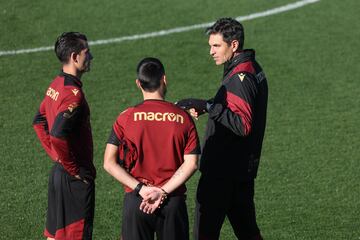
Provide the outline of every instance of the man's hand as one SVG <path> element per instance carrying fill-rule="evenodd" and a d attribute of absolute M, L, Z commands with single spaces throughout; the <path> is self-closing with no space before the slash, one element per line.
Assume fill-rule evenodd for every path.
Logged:
<path fill-rule="evenodd" d="M 187 99 L 183 99 L 175 103 L 176 105 L 185 110 L 188 110 L 191 115 L 192 116 L 197 119 L 199 116 L 207 112 L 207 100 L 202 99 L 188 98 Z"/>
<path fill-rule="evenodd" d="M 139 193 L 143 199 L 142 203 L 140 205 L 140 210 L 144 212 L 144 213 L 151 214 L 158 208 L 159 208 L 167 196 L 166 196 L 161 188 L 155 187 L 143 186 Z"/>
<path fill-rule="evenodd" d="M 183 99 L 175 103 L 178 106 L 186 110 L 188 110 L 192 108 L 194 108 L 197 112 L 201 113 L 201 112 L 205 113 L 207 109 L 206 110 L 207 101 L 203 99 L 187 98 L 188 99 Z"/>
<path fill-rule="evenodd" d="M 74 175 L 74 177 L 78 179 L 79 180 L 80 180 L 86 184 L 90 184 L 89 183 L 86 179 L 83 178 L 79 175 Z"/>

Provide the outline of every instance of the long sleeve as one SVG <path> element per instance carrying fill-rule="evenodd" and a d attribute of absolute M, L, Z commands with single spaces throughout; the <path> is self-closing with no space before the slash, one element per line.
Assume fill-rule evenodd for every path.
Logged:
<path fill-rule="evenodd" d="M 249 135 L 252 129 L 254 106 L 257 89 L 255 77 L 251 74 L 246 72 L 241 72 L 234 75 L 225 83 L 221 87 L 214 98 L 214 102 L 209 110 L 209 117 L 215 121 L 220 123 L 224 126 L 232 131 L 237 135 L 241 136 L 245 136 Z"/>
<path fill-rule="evenodd" d="M 50 138 L 48 126 L 48 122 L 47 122 L 45 110 L 44 105 L 44 101 L 43 101 L 40 106 L 38 111 L 35 116 L 33 122 L 33 127 L 44 149 L 48 155 L 49 155 L 52 160 L 56 161 L 58 157 L 56 153 L 52 147 L 50 140 Z"/>

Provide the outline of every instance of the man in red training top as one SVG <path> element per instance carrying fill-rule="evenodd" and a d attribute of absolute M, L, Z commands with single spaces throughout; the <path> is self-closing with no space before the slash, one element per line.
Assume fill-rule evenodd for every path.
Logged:
<path fill-rule="evenodd" d="M 96 171 L 93 162 L 93 145 L 90 121 L 90 111 L 82 89 L 82 83 L 80 79 L 82 74 L 90 70 L 90 63 L 92 59 L 86 36 L 77 32 L 67 32 L 59 36 L 55 44 L 55 52 L 62 65 L 62 71 L 52 82 L 46 91 L 45 96 L 33 121 L 33 126 L 44 149 L 54 162 L 49 178 L 48 195 L 48 204 L 46 228 L 44 234 L 49 239 L 92 239 L 92 234 L 95 198 L 95 186 L 94 182 Z"/>
<path fill-rule="evenodd" d="M 155 232 L 158 239 L 185 240 L 189 239 L 188 215 L 185 200 L 186 187 L 184 183 L 197 169 L 198 154 L 200 154 L 199 140 L 194 122 L 189 114 L 175 105 L 164 100 L 166 91 L 166 78 L 163 64 L 156 58 L 145 58 L 138 64 L 137 71 L 138 77 L 136 84 L 143 94 L 144 101 L 136 106 L 128 108 L 119 115 L 113 127 L 106 149 L 104 157 L 104 167 L 107 172 L 125 186 L 125 193 L 123 209 L 122 240 L 146 240 L 154 239 Z"/>

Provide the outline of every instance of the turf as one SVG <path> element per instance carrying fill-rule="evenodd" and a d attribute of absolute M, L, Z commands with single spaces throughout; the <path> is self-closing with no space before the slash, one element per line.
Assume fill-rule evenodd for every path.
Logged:
<path fill-rule="evenodd" d="M 260 169 L 256 183 L 256 201 L 258 222 L 265 239 L 360 239 L 360 185 L 358 178 L 360 171 L 359 125 L 360 119 L 359 101 L 360 90 L 358 81 L 360 56 L 359 52 L 360 24 L 357 11 L 360 7 L 360 2 L 352 0 L 322 0 L 317 3 L 289 12 L 244 22 L 246 33 L 245 47 L 256 49 L 257 57 L 268 77 L 270 90 L 267 127 Z M 157 56 L 164 62 L 169 83 L 167 100 L 174 101 L 186 97 L 211 97 L 215 92 L 221 78 L 221 68 L 215 66 L 208 54 L 207 39 L 201 29 L 160 37 L 91 47 L 94 57 L 92 69 L 83 79 L 85 92 L 90 106 L 94 140 L 95 162 L 98 172 L 96 195 L 96 213 L 94 227 L 94 239 L 117 239 L 120 233 L 122 198 L 122 187 L 102 170 L 102 160 L 105 144 L 112 124 L 119 112 L 128 106 L 141 102 L 141 96 L 135 85 L 135 66 L 143 56 Z M 0 0 L 0 51 L 45 46 L 50 46 L 61 32 L 73 30 L 85 32 L 91 41 L 143 33 L 213 21 L 222 16 L 235 17 L 280 6 L 294 1 L 287 0 L 201 1 L 108 1 L 101 3 L 93 0 L 79 1 L 10 1 Z M 47 178 L 51 163 L 39 144 L 31 125 L 33 117 L 50 81 L 58 72 L 60 67 L 52 51 L 10 56 L 0 56 L 0 128 L 1 134 L 0 239 L 40 239 L 44 228 L 47 194 Z M 191 226 L 193 222 L 194 196 L 199 175 L 198 172 L 188 183 L 188 206 Z M 223 226 L 221 239 L 235 239 L 228 221 Z M 203 137 L 206 120 L 203 116 L 197 123 L 199 133 Z"/>

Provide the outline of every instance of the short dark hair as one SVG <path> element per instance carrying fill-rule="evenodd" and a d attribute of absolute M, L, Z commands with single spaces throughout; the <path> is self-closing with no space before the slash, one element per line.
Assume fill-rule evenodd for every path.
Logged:
<path fill-rule="evenodd" d="M 243 49 L 244 41 L 244 29 L 241 23 L 236 20 L 232 18 L 220 18 L 211 26 L 206 29 L 206 34 L 208 35 L 220 33 L 223 37 L 223 39 L 226 43 L 230 45 L 233 40 L 237 40 L 239 42 L 239 46 L 238 50 L 242 50 Z"/>
<path fill-rule="evenodd" d="M 156 58 L 148 57 L 143 59 L 139 62 L 139 63 L 137 67 L 137 77 L 140 82 L 141 87 L 146 91 L 150 92 L 154 92 L 155 90 L 159 89 L 160 85 L 160 82 L 165 73 L 164 67 L 160 60 Z"/>
<path fill-rule="evenodd" d="M 68 63 L 71 53 L 76 52 L 74 53 L 79 54 L 83 49 L 87 48 L 87 43 L 86 45 L 87 40 L 86 36 L 84 34 L 77 32 L 63 32 L 57 39 L 55 43 L 55 51 L 56 55 L 60 61 L 60 62 L 64 63 Z"/>

